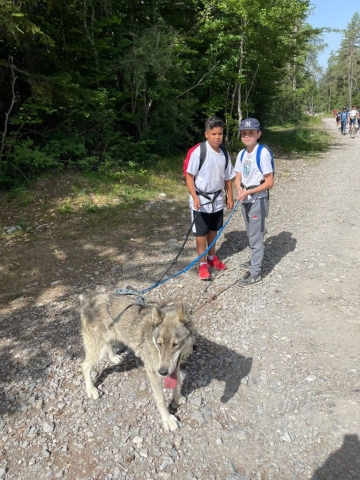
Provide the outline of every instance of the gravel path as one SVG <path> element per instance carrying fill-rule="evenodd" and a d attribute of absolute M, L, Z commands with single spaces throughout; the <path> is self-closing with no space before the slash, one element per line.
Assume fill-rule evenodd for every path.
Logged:
<path fill-rule="evenodd" d="M 141 251 L 133 264 L 125 263 L 106 272 L 106 260 L 102 265 L 102 275 L 83 278 L 71 289 L 57 292 L 56 287 L 28 308 L 15 304 L 2 312 L 0 350 L 1 395 L 0 414 L 0 479 L 71 479 L 292 480 L 337 480 L 360 479 L 360 373 L 359 356 L 360 334 L 359 306 L 360 220 L 360 137 L 353 139 L 338 136 L 333 119 L 326 119 L 324 128 L 334 132 L 334 145 L 318 160 L 280 160 L 267 224 L 266 253 L 263 283 L 245 291 L 234 284 L 241 274 L 237 266 L 249 257 L 240 213 L 236 212 L 218 243 L 220 257 L 227 260 L 228 270 L 216 276 L 211 283 L 200 283 L 194 269 L 167 282 L 148 293 L 149 300 L 185 298 L 192 310 L 199 334 L 199 347 L 184 366 L 184 392 L 188 402 L 177 410 L 182 425 L 176 433 L 164 434 L 143 367 L 130 352 L 124 352 L 122 365 L 112 367 L 106 359 L 97 365 L 98 385 L 104 394 L 99 401 L 87 400 L 80 368 L 83 353 L 79 335 L 78 293 L 87 286 L 106 292 L 128 284 L 141 289 L 147 287 L 161 275 L 175 251 L 171 251 L 176 230 L 170 230 L 147 246 L 134 244 L 134 251 Z M 187 265 L 195 256 L 194 241 L 190 240 L 178 268 Z M 140 265 L 141 259 L 148 258 L 151 252 L 152 264 Z M 177 227 L 186 224 L 188 218 L 182 217 Z"/>

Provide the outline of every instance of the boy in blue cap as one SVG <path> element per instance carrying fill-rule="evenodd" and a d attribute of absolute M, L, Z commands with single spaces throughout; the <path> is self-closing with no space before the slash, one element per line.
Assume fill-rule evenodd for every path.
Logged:
<path fill-rule="evenodd" d="M 236 283 L 241 287 L 248 287 L 262 282 L 261 271 L 264 253 L 265 218 L 268 210 L 268 191 L 272 188 L 274 179 L 272 157 L 270 151 L 266 148 L 262 148 L 260 154 L 260 165 L 257 164 L 257 149 L 259 148 L 258 141 L 261 135 L 260 122 L 254 118 L 247 118 L 241 122 L 240 128 L 241 140 L 245 145 L 245 151 L 239 152 L 235 165 L 235 186 L 237 190 L 237 200 L 241 201 L 242 212 L 245 223 L 247 235 L 251 251 L 251 259 L 249 263 L 241 265 L 240 268 L 247 270 L 246 274 Z"/>

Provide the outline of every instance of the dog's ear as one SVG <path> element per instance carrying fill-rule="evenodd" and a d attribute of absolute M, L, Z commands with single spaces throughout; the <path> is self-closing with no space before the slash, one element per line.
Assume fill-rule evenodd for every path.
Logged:
<path fill-rule="evenodd" d="M 86 288 L 79 296 L 80 306 L 83 307 L 85 303 L 90 301 L 92 298 L 96 296 L 96 294 L 94 291 L 87 289 Z"/>
<path fill-rule="evenodd" d="M 179 306 L 178 311 L 178 317 L 180 321 L 186 325 L 192 322 L 190 313 L 186 304 L 187 303 L 182 302 Z"/>
<path fill-rule="evenodd" d="M 164 311 L 159 308 L 155 306 L 153 306 L 152 313 L 152 321 L 154 326 L 157 326 L 161 324 L 163 320 L 164 316 Z"/>

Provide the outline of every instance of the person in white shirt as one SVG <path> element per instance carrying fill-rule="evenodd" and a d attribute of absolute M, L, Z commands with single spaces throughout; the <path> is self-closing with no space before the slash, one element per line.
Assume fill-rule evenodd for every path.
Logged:
<path fill-rule="evenodd" d="M 273 186 L 274 179 L 273 170 L 272 155 L 267 147 L 265 147 L 260 150 L 259 166 L 257 162 L 257 152 L 260 146 L 257 142 L 261 135 L 260 124 L 258 120 L 253 118 L 249 118 L 242 121 L 240 126 L 241 140 L 245 146 L 245 150 L 240 151 L 237 157 L 235 165 L 236 178 L 235 179 L 235 186 L 237 189 L 237 200 L 241 201 L 241 206 L 251 253 L 251 261 L 239 267 L 248 272 L 236 284 L 240 287 L 248 287 L 262 282 L 261 271 L 264 253 L 265 218 L 268 210 L 269 197 L 268 192 Z"/>
<path fill-rule="evenodd" d="M 227 160 L 222 148 L 224 123 L 219 117 L 211 117 L 205 122 L 206 154 L 205 160 L 200 169 L 200 145 L 191 153 L 186 172 L 186 181 L 189 192 L 189 200 L 193 225 L 193 232 L 196 237 L 196 244 L 198 256 L 205 254 L 200 258 L 199 275 L 200 280 L 211 280 L 210 267 L 220 270 L 225 270 L 226 266 L 215 254 L 215 243 L 211 248 L 206 259 L 205 250 L 212 244 L 223 225 L 223 211 L 225 198 L 224 189 L 226 190 L 227 195 L 226 204 L 230 210 L 234 207 L 232 184 L 235 174 L 231 161 Z"/>
<path fill-rule="evenodd" d="M 349 113 L 349 135 L 351 130 L 352 125 L 355 125 L 356 128 L 357 124 L 357 120 L 358 116 L 359 115 L 355 105 L 354 105 Z"/>

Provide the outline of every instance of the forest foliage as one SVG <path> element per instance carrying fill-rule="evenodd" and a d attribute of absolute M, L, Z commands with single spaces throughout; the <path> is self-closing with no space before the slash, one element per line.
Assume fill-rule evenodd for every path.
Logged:
<path fill-rule="evenodd" d="M 215 113 L 226 120 L 226 141 L 229 148 L 237 148 L 239 122 L 246 116 L 257 116 L 264 126 L 296 119 L 307 106 L 313 78 L 309 62 L 320 44 L 321 31 L 305 23 L 310 11 L 310 0 L 188 0 L 184 1 L 162 0 L 1 0 L 0 12 L 0 185 L 5 186 L 30 179 L 49 169 L 59 171 L 69 168 L 85 171 L 93 170 L 118 177 L 125 172 L 155 164 L 161 156 L 184 151 L 201 137 L 205 118 Z"/>
<path fill-rule="evenodd" d="M 331 53 L 326 70 L 318 82 L 317 97 L 317 108 L 323 111 L 341 110 L 344 106 L 350 108 L 355 104 L 359 109 L 360 103 L 360 13 L 355 13 L 346 28 L 342 33 L 342 39 L 338 50 Z"/>

